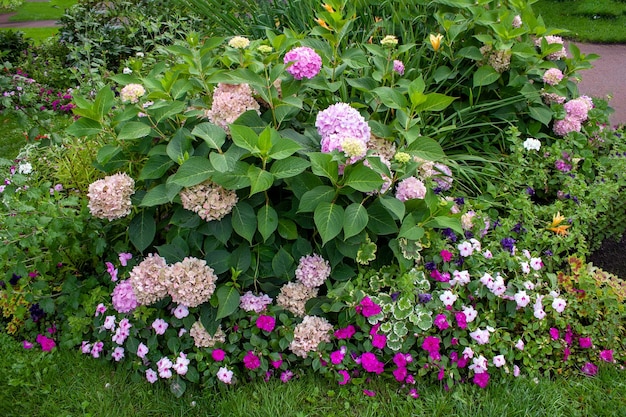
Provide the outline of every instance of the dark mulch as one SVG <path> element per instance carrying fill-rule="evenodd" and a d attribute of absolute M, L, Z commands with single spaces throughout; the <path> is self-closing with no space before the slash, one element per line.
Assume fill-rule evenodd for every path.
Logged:
<path fill-rule="evenodd" d="M 626 279 L 626 235 L 625 233 L 619 241 L 611 240 L 606 240 L 602 243 L 601 247 L 590 256 L 588 260 L 605 271 L 614 274 L 623 279 Z"/>

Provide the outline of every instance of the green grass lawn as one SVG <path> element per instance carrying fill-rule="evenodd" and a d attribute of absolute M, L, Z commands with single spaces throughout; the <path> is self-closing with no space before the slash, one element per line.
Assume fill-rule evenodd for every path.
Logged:
<path fill-rule="evenodd" d="M 626 43 L 626 3 L 615 0 L 540 0 L 532 5 L 534 11 L 543 17 L 548 26 L 567 29 L 571 32 L 565 37 L 585 42 L 608 43 Z"/>
<path fill-rule="evenodd" d="M 22 6 L 17 9 L 17 13 L 9 19 L 14 22 L 41 20 L 53 20 L 58 19 L 64 14 L 66 9 L 75 4 L 76 4 L 77 0 L 51 0 L 43 2 L 25 2 Z"/>
<path fill-rule="evenodd" d="M 38 28 L 0 28 L 0 30 L 9 30 L 18 31 L 23 33 L 25 38 L 30 38 L 34 43 L 38 45 L 58 32 L 58 27 L 42 27 Z"/>

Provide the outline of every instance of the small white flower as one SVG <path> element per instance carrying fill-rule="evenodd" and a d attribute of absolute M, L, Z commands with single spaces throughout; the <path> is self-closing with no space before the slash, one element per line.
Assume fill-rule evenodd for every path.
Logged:
<path fill-rule="evenodd" d="M 132 74 L 133 72 L 130 68 L 126 67 L 123 70 L 123 74 Z"/>
<path fill-rule="evenodd" d="M 499 368 L 505 365 L 506 363 L 506 359 L 505 361 L 504 355 L 498 355 L 493 358 L 493 364 L 497 367 Z"/>
<path fill-rule="evenodd" d="M 439 297 L 445 306 L 452 306 L 457 299 L 459 297 L 453 293 L 449 290 L 445 290 Z"/>
<path fill-rule="evenodd" d="M 30 163 L 26 162 L 21 164 L 18 167 L 18 172 L 23 175 L 27 175 L 31 173 L 33 169 L 32 165 Z"/>
<path fill-rule="evenodd" d="M 465 241 L 460 244 L 457 247 L 461 256 L 466 257 L 471 256 L 474 250 L 473 245 L 469 242 Z"/>
<path fill-rule="evenodd" d="M 558 298 L 554 298 L 552 305 L 553 308 L 556 312 L 561 313 L 563 312 L 567 304 L 565 300 L 557 297 Z"/>
<path fill-rule="evenodd" d="M 525 347 L 524 341 L 521 339 L 520 339 L 516 342 L 515 347 L 519 350 L 524 350 L 524 345 Z"/>
<path fill-rule="evenodd" d="M 523 142 L 523 147 L 528 151 L 532 150 L 539 151 L 541 147 L 541 143 L 539 140 L 532 138 L 528 138 Z"/>
<path fill-rule="evenodd" d="M 137 52 L 136 55 L 138 57 L 143 58 L 145 56 L 143 52 Z"/>

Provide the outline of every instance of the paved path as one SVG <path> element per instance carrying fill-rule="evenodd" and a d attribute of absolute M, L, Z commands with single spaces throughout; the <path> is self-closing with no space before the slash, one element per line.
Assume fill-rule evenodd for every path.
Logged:
<path fill-rule="evenodd" d="M 611 125 L 626 124 L 626 45 L 609 45 L 576 43 L 583 54 L 596 54 L 601 57 L 593 62 L 593 69 L 581 71 L 582 80 L 579 85 L 579 91 L 583 94 L 593 97 L 610 98 L 609 105 L 616 110 L 610 117 Z M 27 22 L 9 22 L 9 18 L 14 14 L 2 14 L 0 18 L 0 28 L 51 27 L 57 25 L 57 21 L 51 20 Z"/>
<path fill-rule="evenodd" d="M 626 124 L 626 45 L 581 44 L 582 43 L 576 43 L 583 54 L 596 54 L 601 57 L 593 62 L 593 69 L 581 71 L 582 80 L 579 85 L 579 91 L 584 94 L 594 97 L 600 97 L 605 98 L 610 95 L 613 98 L 609 101 L 609 105 L 615 109 L 615 113 L 609 117 L 612 125 L 621 124 Z"/>

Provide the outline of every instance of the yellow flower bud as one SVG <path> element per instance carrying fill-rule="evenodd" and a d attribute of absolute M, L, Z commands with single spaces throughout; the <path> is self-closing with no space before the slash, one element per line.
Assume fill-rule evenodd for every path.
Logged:
<path fill-rule="evenodd" d="M 430 42 L 435 52 L 436 52 L 440 49 L 442 38 L 443 40 L 443 35 L 438 33 L 437 35 L 431 34 L 430 35 Z"/>

